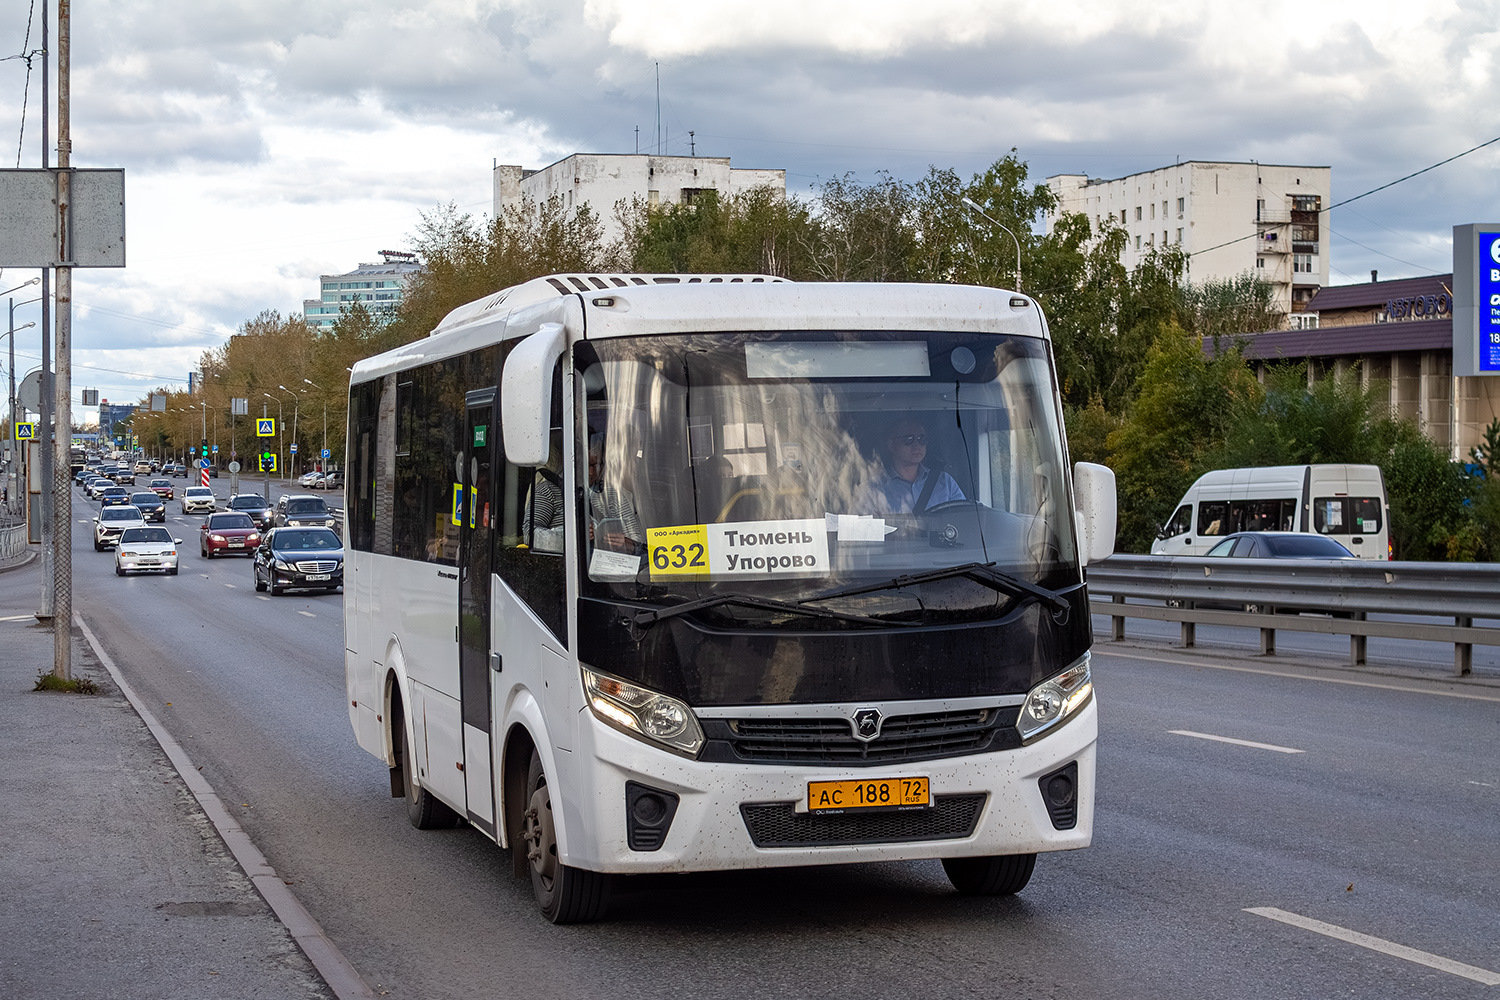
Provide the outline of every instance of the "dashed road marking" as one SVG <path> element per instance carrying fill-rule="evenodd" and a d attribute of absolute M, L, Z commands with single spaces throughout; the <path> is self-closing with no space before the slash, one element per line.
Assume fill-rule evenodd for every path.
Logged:
<path fill-rule="evenodd" d="M 1273 907 L 1244 908 L 1248 912 L 1366 948 L 1371 950 L 1455 975 L 1489 986 L 1500 985 L 1500 974 L 1416 949 Z"/>
<path fill-rule="evenodd" d="M 255 595 L 260 599 L 266 601 L 272 600 L 267 596 L 263 595 Z"/>
<path fill-rule="evenodd" d="M 306 611 L 298 611 L 299 614 L 310 618 L 314 618 L 318 617 L 314 614 Z"/>
<path fill-rule="evenodd" d="M 237 589 L 236 585 L 228 583 L 225 583 L 224 586 L 231 589 Z"/>
<path fill-rule="evenodd" d="M 1169 730 L 1168 733 L 1200 739 L 1277 752 L 1285 754 L 1298 754 L 1305 753 L 1304 750 L 1276 745 L 1251 741 L 1184 730 Z"/>

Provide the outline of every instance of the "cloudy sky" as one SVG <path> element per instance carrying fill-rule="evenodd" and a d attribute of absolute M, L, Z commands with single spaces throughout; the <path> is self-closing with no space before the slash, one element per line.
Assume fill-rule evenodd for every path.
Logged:
<path fill-rule="evenodd" d="M 131 401 L 153 386 L 183 381 L 200 354 L 264 308 L 291 314 L 317 292 L 317 279 L 408 245 L 421 213 L 450 202 L 478 216 L 489 213 L 492 162 L 540 167 L 576 151 L 626 152 L 655 143 L 657 64 L 668 153 L 686 154 L 692 129 L 698 154 L 730 156 L 736 166 L 784 168 L 793 193 L 844 172 L 918 179 L 931 164 L 974 175 L 1015 146 L 1036 181 L 1061 172 L 1112 178 L 1192 158 L 1331 165 L 1335 202 L 1386 183 L 1500 135 L 1500 0 L 1262 0 L 1254 4 L 1101 0 L 408 0 L 73 0 L 73 164 L 127 170 L 128 269 L 77 273 L 74 388 L 93 386 L 115 401 Z M 1498 218 L 1500 143 L 1332 213 L 1333 284 L 1450 270 L 1452 225 Z M 40 166 L 40 58 L 0 61 L 0 167 Z M 39 49 L 41 0 L 5 0 L 0 9 L 0 57 Z M 23 374 L 39 362 L 35 327 L 17 335 L 17 367 Z M 35 274 L 10 268 L 0 275 L 0 291 Z M 16 324 L 38 319 L 35 303 L 16 309 Z"/>

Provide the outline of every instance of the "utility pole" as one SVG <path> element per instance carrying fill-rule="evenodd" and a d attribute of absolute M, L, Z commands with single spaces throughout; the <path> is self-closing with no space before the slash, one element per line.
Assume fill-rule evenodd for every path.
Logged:
<path fill-rule="evenodd" d="M 75 257 L 71 228 L 70 46 L 70 0 L 58 0 L 58 207 L 62 236 L 57 283 L 56 380 L 56 430 L 54 438 L 55 457 L 52 481 L 54 506 L 53 539 L 55 581 L 53 606 L 54 674 L 61 680 L 71 680 L 72 595 L 71 578 L 72 493 L 69 471 L 69 451 L 71 443 L 71 318 L 72 268 L 66 264 Z"/>

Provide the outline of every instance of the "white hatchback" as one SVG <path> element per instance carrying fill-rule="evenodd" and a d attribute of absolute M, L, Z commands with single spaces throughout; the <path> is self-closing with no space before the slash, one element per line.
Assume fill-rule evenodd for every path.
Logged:
<path fill-rule="evenodd" d="M 195 486 L 197 487 L 187 487 L 182 495 L 181 508 L 183 514 L 190 514 L 203 512 L 212 513 L 216 508 L 216 500 L 211 487 Z"/>
<path fill-rule="evenodd" d="M 143 526 L 127 528 L 120 536 L 116 549 L 115 570 L 117 575 L 124 576 L 133 571 L 162 570 L 167 575 L 178 575 L 178 549 L 182 540 L 173 538 L 167 529 L 160 527 Z"/>

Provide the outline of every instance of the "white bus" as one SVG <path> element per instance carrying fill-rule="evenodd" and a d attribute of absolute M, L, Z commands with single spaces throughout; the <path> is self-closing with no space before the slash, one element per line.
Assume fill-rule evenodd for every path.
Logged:
<path fill-rule="evenodd" d="M 938 285 L 796 284 L 758 276 L 564 275 L 531 281 L 454 310 L 429 337 L 356 365 L 350 384 L 345 599 L 346 673 L 351 722 L 360 745 L 390 766 L 391 790 L 420 829 L 465 821 L 510 851 L 549 920 L 572 923 L 602 916 L 612 878 L 640 873 L 938 858 L 964 894 L 1013 893 L 1027 884 L 1038 852 L 1084 848 L 1092 837 L 1097 720 L 1089 671 L 1090 623 L 1082 566 L 1114 550 L 1114 475 L 1083 463 L 1069 474 L 1048 329 L 1032 299 L 993 289 Z"/>
<path fill-rule="evenodd" d="M 1388 503 L 1381 469 L 1377 466 L 1336 463 L 1216 470 L 1204 474 L 1189 488 L 1151 546 L 1152 555 L 1204 556 L 1223 536 L 1236 532 L 1269 530 L 1317 533 L 1336 539 L 1360 559 L 1388 560 L 1391 554 Z"/>

